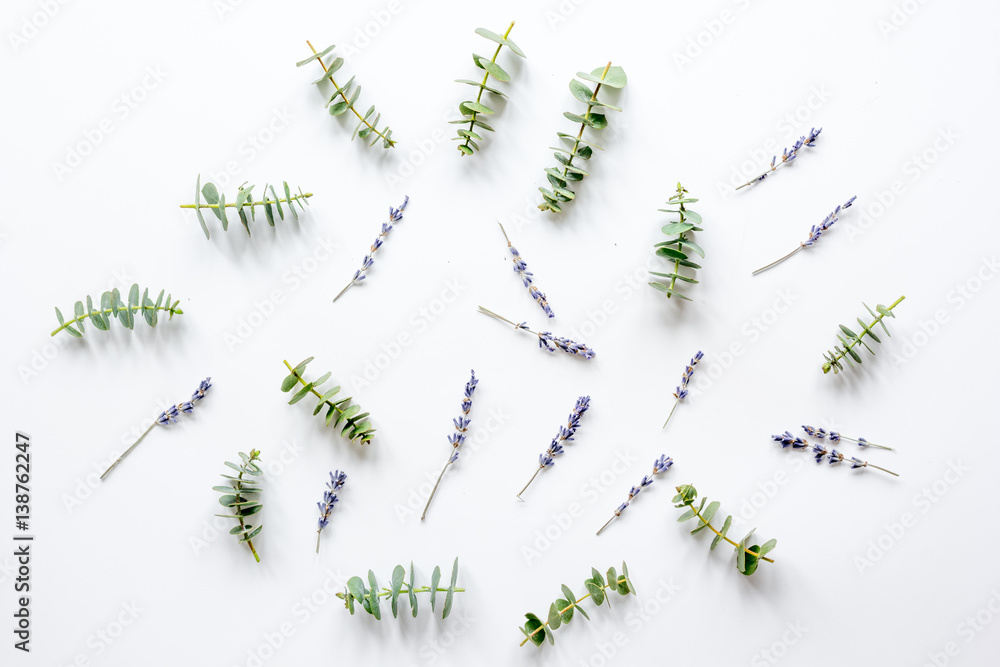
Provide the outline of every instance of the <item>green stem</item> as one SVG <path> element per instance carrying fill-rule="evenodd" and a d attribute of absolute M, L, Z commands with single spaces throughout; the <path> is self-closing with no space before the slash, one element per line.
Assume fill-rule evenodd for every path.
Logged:
<path fill-rule="evenodd" d="M 283 360 L 283 362 L 289 370 L 304 387 L 309 384 L 289 363 L 287 360 Z M 329 405 L 342 414 L 345 412 L 337 406 L 338 405 L 326 399 L 325 404 Z M 318 398 L 322 398 L 323 395 L 316 391 L 315 387 L 310 387 L 310 392 Z"/>
<path fill-rule="evenodd" d="M 150 308 L 143 305 L 125 306 L 118 308 L 118 311 L 129 309 L 133 311 L 157 310 L 170 313 L 171 315 L 180 314 L 184 312 L 171 306 L 162 306 Z M 54 336 L 71 325 L 90 318 L 90 314 L 85 314 L 65 322 L 58 328 L 49 335 Z M 92 313 L 113 314 L 113 309 L 95 309 Z"/>
<path fill-rule="evenodd" d="M 735 542 L 717 530 L 715 528 L 709 521 L 705 521 L 700 513 L 700 511 L 691 504 L 687 506 L 693 511 L 695 516 L 698 518 L 700 523 L 704 525 L 728 543 L 735 547 L 739 547 L 739 544 Z M 773 560 L 765 556 L 760 556 L 746 547 L 743 548 L 745 552 L 770 563 L 774 563 Z"/>
<path fill-rule="evenodd" d="M 239 503 L 245 500 L 240 493 L 242 489 L 242 481 L 240 481 L 234 486 L 234 495 Z M 258 564 L 260 562 L 260 558 L 254 547 L 252 540 L 247 540 L 247 544 Z M 237 518 L 239 522 L 242 534 L 246 534 L 245 524 L 242 516 L 237 514 Z M 243 474 L 243 469 L 238 474 L 238 479 L 242 480 Z M 251 464 L 257 458 L 253 456 L 250 460 Z M 237 512 L 240 510 L 237 507 Z"/>
<path fill-rule="evenodd" d="M 521 647 L 536 634 L 548 626 L 548 621 L 546 620 L 537 628 L 527 635 L 520 645 Z M 573 602 L 561 612 L 578 607 L 580 602 L 592 596 L 592 593 L 588 593 L 579 599 Z M 623 576 L 616 580 L 616 584 L 626 583 L 626 578 Z M 611 586 L 610 582 L 601 587 L 601 590 L 605 590 Z"/>
<path fill-rule="evenodd" d="M 680 264 L 680 259 L 675 259 L 674 275 L 671 279 L 669 287 L 670 291 L 667 294 L 668 300 L 671 296 L 677 279 L 676 276 L 679 272 Z M 686 239 L 685 233 L 681 233 L 678 238 L 677 247 L 678 252 L 683 252 L 683 246 L 682 241 Z M 679 222 L 684 224 L 685 220 L 684 214 L 685 212 L 684 204 L 680 202 L 679 207 Z"/>
<path fill-rule="evenodd" d="M 355 107 L 346 96 L 345 91 L 341 90 L 341 87 L 337 84 L 332 75 L 326 77 L 335 87 L 338 91 L 344 102 L 347 102 L 350 109 L 359 119 L 359 120 L 373 132 L 385 141 L 385 136 L 369 123 L 367 119 L 358 112 Z M 325 73 L 328 70 L 321 57 L 317 59 Z M 315 56 L 317 52 L 311 43 L 307 39 L 307 44 Z M 390 138 L 388 141 L 390 147 L 394 147 L 396 142 Z"/>
<path fill-rule="evenodd" d="M 486 85 L 488 81 L 489 73 L 487 72 L 484 76 L 482 83 L 480 85 L 478 94 L 475 101 L 478 105 L 479 104 Z M 474 131 L 475 122 L 479 113 L 473 109 L 469 127 L 470 132 Z M 490 62 L 496 63 L 497 58 L 503 46 L 499 43 Z M 514 26 L 513 20 L 503 36 L 506 39 Z M 469 144 L 471 138 L 466 136 L 466 141 L 464 145 L 471 151 Z M 467 154 L 462 150 L 462 156 Z"/>
<path fill-rule="evenodd" d="M 581 143 L 582 136 L 587 125 L 586 123 L 581 123 L 579 131 L 574 141 L 573 149 L 565 166 L 563 172 L 564 178 L 568 174 L 569 168 L 572 164 L 574 158 Z M 597 100 L 597 96 L 602 84 L 598 83 L 588 103 L 584 117 L 589 119 L 592 107 L 594 107 L 593 102 Z M 612 63 L 608 62 L 601 76 L 601 80 L 603 81 L 611 67 Z"/>
<path fill-rule="evenodd" d="M 417 587 L 410 589 L 407 583 L 403 582 L 400 594 L 407 593 L 411 590 L 414 594 L 421 593 L 429 593 L 432 589 L 428 586 Z M 378 594 L 378 598 L 387 597 L 391 597 L 392 593 L 391 589 L 383 587 L 382 590 Z M 443 588 L 439 587 L 433 590 L 437 592 L 448 592 L 449 588 Z M 465 588 L 449 589 L 455 592 L 465 592 Z"/>
<path fill-rule="evenodd" d="M 831 355 L 832 359 L 824 363 L 822 368 L 824 373 L 828 373 L 833 364 L 844 358 L 853 347 L 862 342 L 863 337 L 876 325 L 880 323 L 884 318 L 884 314 L 880 312 L 865 331 L 864 331 L 851 341 L 845 344 L 845 350 L 840 353 L 834 353 Z M 890 311 L 905 299 L 905 296 L 901 296 L 892 304 L 886 309 Z"/>
<path fill-rule="evenodd" d="M 261 206 L 278 203 L 286 203 L 290 205 L 293 201 L 300 199 L 312 197 L 313 193 L 305 193 L 300 195 L 295 195 L 289 198 L 267 199 L 257 202 L 251 201 L 245 202 L 239 207 L 250 207 Z M 219 209 L 219 204 L 187 204 L 179 206 L 180 208 L 189 209 L 201 209 L 205 208 L 214 209 Z M 236 207 L 237 203 L 225 203 L 225 208 Z"/>

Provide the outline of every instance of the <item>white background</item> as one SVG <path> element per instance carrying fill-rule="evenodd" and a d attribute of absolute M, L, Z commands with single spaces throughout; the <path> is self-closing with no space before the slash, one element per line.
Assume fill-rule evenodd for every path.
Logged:
<path fill-rule="evenodd" d="M 33 654 L 11 649 L 12 557 L 2 556 L 3 664 L 198 665 L 286 665 L 368 660 L 376 664 L 623 664 L 640 659 L 711 665 L 783 664 L 990 664 L 1000 644 L 998 610 L 995 399 L 997 311 L 995 187 L 998 7 L 989 2 L 687 3 L 507 2 L 501 7 L 449 2 L 67 2 L 45 20 L 41 2 L 4 2 L 1 263 L 4 292 L 3 526 L 12 524 L 13 431 L 33 436 Z M 566 83 L 612 58 L 630 77 L 576 201 L 558 219 L 535 209 L 557 131 L 576 131 L 561 113 L 580 110 Z M 386 582 L 394 564 L 415 561 L 420 581 L 458 555 L 463 586 L 450 619 L 353 617 L 321 589 L 372 568 Z M 492 49 L 473 29 L 503 31 L 512 18 L 527 61 L 499 57 L 514 78 L 480 154 L 460 159 L 447 121 L 471 89 L 452 81 L 477 75 L 469 54 Z M 191 202 L 198 172 L 234 197 L 237 184 L 286 181 L 316 194 L 301 221 L 222 230 L 210 215 L 211 241 L 177 205 Z M 700 201 L 707 257 L 688 304 L 668 300 L 643 284 L 666 215 L 657 212 L 680 179 Z M 133 282 L 177 295 L 186 314 L 156 327 L 50 338 L 58 307 Z M 361 105 L 376 104 L 400 143 L 390 152 L 349 141 L 351 126 L 326 114 L 315 67 L 296 69 L 307 40 L 355 48 L 344 68 L 363 84 Z M 278 391 L 284 366 L 311 355 L 373 415 L 379 435 L 367 449 L 351 445 Z M 580 592 L 592 565 L 602 570 L 627 560 L 639 594 L 558 630 L 556 647 L 518 647 L 523 612 L 544 613 L 564 582 Z M 254 447 L 262 450 L 267 472 L 260 562 L 212 524 L 222 463 Z M 751 579 L 737 573 L 733 554 L 676 522 L 672 486 L 689 482 L 779 547 Z M 477 304 L 544 327 L 542 314 L 513 274 L 496 219 L 502 220 L 555 310 L 554 333 L 581 338 L 598 351 L 593 362 L 538 351 L 533 338 L 476 313 Z M 768 436 L 805 422 L 897 447 L 859 454 L 902 475 L 816 466 L 806 454 L 780 450 Z M 837 377 L 820 372 L 821 353 L 835 344 L 837 325 L 906 294 L 877 357 Z M 471 367 L 481 378 L 473 410 L 473 438 L 421 524 L 417 495 L 448 456 L 447 438 Z M 194 415 L 153 433 L 104 483 L 92 489 L 95 473 L 168 403 L 185 399 L 206 374 L 216 385 Z M 593 396 L 575 445 L 516 503 L 515 495 L 579 394 Z M 365 282 L 332 305 L 386 216 L 408 194 L 412 200 Z M 825 127 L 816 147 L 758 187 L 730 190 L 813 125 Z M 757 278 L 749 273 L 794 248 L 833 207 L 856 193 L 858 202 L 815 247 Z M 677 465 L 598 538 L 593 534 L 662 452 Z M 350 475 L 317 557 L 314 551 L 316 508 L 329 469 Z M 667 432 L 659 430 L 685 362 L 699 348 L 707 355 Z M 122 633 L 115 622 L 132 603 L 141 610 Z M 67 172 L 56 166 L 77 150 L 88 153 Z"/>

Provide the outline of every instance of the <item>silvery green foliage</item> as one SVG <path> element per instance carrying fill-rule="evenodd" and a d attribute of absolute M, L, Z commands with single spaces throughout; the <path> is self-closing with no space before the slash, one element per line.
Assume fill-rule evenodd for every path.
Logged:
<path fill-rule="evenodd" d="M 236 525 L 230 530 L 230 534 L 238 535 L 241 543 L 246 542 L 257 562 L 261 561 L 251 540 L 262 531 L 262 525 L 254 526 L 247 522 L 248 518 L 262 511 L 262 505 L 258 499 L 261 491 L 258 479 L 264 472 L 258 465 L 260 450 L 252 449 L 249 454 L 239 452 L 241 465 L 226 460 L 225 465 L 235 471 L 238 475 L 221 474 L 226 481 L 224 485 L 214 486 L 213 489 L 221 493 L 220 504 L 232 510 L 232 514 L 217 514 L 216 516 L 238 520 Z"/>
<path fill-rule="evenodd" d="M 617 573 L 614 567 L 608 568 L 606 580 L 597 569 L 592 568 L 592 577 L 584 581 L 588 593 L 578 599 L 570 587 L 564 584 L 561 587 L 564 597 L 558 598 L 550 605 L 546 620 L 542 621 L 538 616 L 530 612 L 525 614 L 527 621 L 520 629 L 526 638 L 521 642 L 522 646 L 529 641 L 539 647 L 547 638 L 550 644 L 554 644 L 554 631 L 564 624 L 570 623 L 574 616 L 574 610 L 578 612 L 589 621 L 589 616 L 580 603 L 590 597 L 598 607 L 607 599 L 610 606 L 608 589 L 621 595 L 635 594 L 635 588 L 628 576 L 628 566 L 623 561 L 621 574 Z"/>
<path fill-rule="evenodd" d="M 306 367 L 314 358 L 310 357 L 293 367 L 287 361 L 283 362 L 291 373 L 282 381 L 281 390 L 287 393 L 301 383 L 302 387 L 289 399 L 289 404 L 295 404 L 311 393 L 318 401 L 313 413 L 315 415 L 326 409 L 325 421 L 327 426 L 338 426 L 343 423 L 341 435 L 362 445 L 369 444 L 374 436 L 375 430 L 368 419 L 369 413 L 359 413 L 361 407 L 351 403 L 352 397 L 334 398 L 340 391 L 341 387 L 336 386 L 322 393 L 317 389 L 331 378 L 330 371 L 314 381 L 307 381 L 304 376 Z"/>
<path fill-rule="evenodd" d="M 366 141 L 369 137 L 368 146 L 373 146 L 380 138 L 384 148 L 394 147 L 396 142 L 391 137 L 392 132 L 386 125 L 379 131 L 378 126 L 381 116 L 372 104 L 362 116 L 355 106 L 361 92 L 362 86 L 353 86 L 355 77 L 351 77 L 342 87 L 333 77 L 345 63 L 341 56 L 333 59 L 329 67 L 324 64 L 322 58 L 332 52 L 336 45 L 330 46 L 318 53 L 307 40 L 307 43 L 314 54 L 296 63 L 297 68 L 316 60 L 324 70 L 324 75 L 312 82 L 318 85 L 328 80 L 335 88 L 326 105 L 331 116 L 338 116 L 350 111 L 360 120 L 352 133 L 352 141 L 356 136 Z"/>
<path fill-rule="evenodd" d="M 140 297 L 138 284 L 133 284 L 130 289 L 127 302 L 122 302 L 118 288 L 102 293 L 97 309 L 89 294 L 86 298 L 86 307 L 82 301 L 77 301 L 74 306 L 74 317 L 67 322 L 58 307 L 54 308 L 60 326 L 51 333 L 51 337 L 64 330 L 74 337 L 81 338 L 84 330 L 84 322 L 87 318 L 99 331 L 108 331 L 113 318 L 117 318 L 124 328 L 134 329 L 136 313 L 139 313 L 149 326 L 155 326 L 158 321 L 158 313 L 161 311 L 169 314 L 168 321 L 176 314 L 184 314 L 179 307 L 179 300 L 173 301 L 169 294 L 165 297 L 162 289 L 155 302 L 150 299 L 148 287 Z"/>
<path fill-rule="evenodd" d="M 471 155 L 480 148 L 476 142 L 482 140 L 482 136 L 475 131 L 477 127 L 486 131 L 495 132 L 491 126 L 479 119 L 479 115 L 494 115 L 494 110 L 481 102 L 484 90 L 503 98 L 508 97 L 503 92 L 487 85 L 491 76 L 497 81 L 505 83 L 511 80 L 510 76 L 496 61 L 503 47 L 506 46 L 516 55 L 524 59 L 525 53 L 508 37 L 514 25 L 513 21 L 503 36 L 497 34 L 484 28 L 476 28 L 476 33 L 497 44 L 491 59 L 473 53 L 472 58 L 476 67 L 485 72 L 481 81 L 459 79 L 455 82 L 466 84 L 477 88 L 477 95 L 475 101 L 464 101 L 458 106 L 463 119 L 450 121 L 451 124 L 468 125 L 467 129 L 458 129 L 457 136 L 452 139 L 459 141 L 458 148 L 463 155 Z"/>
<path fill-rule="evenodd" d="M 388 598 L 393 619 L 398 617 L 399 598 L 404 594 L 408 600 L 412 617 L 418 617 L 418 593 L 429 593 L 432 612 L 436 610 L 437 592 L 445 593 L 441 619 L 447 618 L 451 611 L 455 592 L 464 592 L 463 588 L 456 587 L 458 572 L 458 557 L 454 562 L 449 587 L 439 587 L 441 576 L 441 568 L 436 566 L 432 574 L 430 586 L 414 587 L 414 570 L 412 561 L 408 578 L 405 569 L 399 564 L 394 568 L 391 579 L 391 588 L 385 587 L 380 588 L 373 571 L 368 571 L 368 587 L 361 577 L 356 576 L 349 578 L 345 591 L 336 593 L 337 597 L 345 601 L 345 606 L 353 616 L 355 612 L 355 603 L 359 603 L 362 610 L 373 616 L 377 620 L 381 620 L 380 598 Z"/>
<path fill-rule="evenodd" d="M 221 222 L 224 231 L 228 230 L 227 208 L 235 208 L 241 222 L 250 236 L 249 222 L 255 219 L 256 207 L 262 206 L 269 226 L 274 227 L 274 213 L 278 213 L 279 219 L 284 219 L 282 203 L 286 204 L 292 217 L 297 220 L 298 214 L 292 204 L 297 203 L 304 210 L 303 203 L 308 204 L 308 199 L 313 193 L 303 193 L 300 187 L 294 196 L 287 182 L 281 183 L 284 197 L 280 197 L 272 185 L 265 184 L 262 190 L 263 198 L 259 201 L 255 201 L 253 195 L 254 185 L 249 185 L 245 182 L 239 187 L 234 201 L 227 203 L 225 196 L 212 182 L 207 182 L 202 188 L 199 175 L 196 181 L 195 203 L 179 206 L 186 209 L 195 209 L 199 223 L 207 238 L 211 237 L 201 209 L 210 209 Z M 248 220 L 247 209 L 250 215 Z"/>
<path fill-rule="evenodd" d="M 699 506 L 695 508 L 694 503 L 697 498 L 696 488 L 690 485 L 683 485 L 676 487 L 678 493 L 673 499 L 676 508 L 688 508 L 677 520 L 683 522 L 697 517 L 699 525 L 690 532 L 694 534 L 706 528 L 716 534 L 709 549 L 713 550 L 723 540 L 733 546 L 737 554 L 737 569 L 743 574 L 749 576 L 755 572 L 761 560 L 773 563 L 766 555 L 776 547 L 776 540 L 772 539 L 761 545 L 749 544 L 755 529 L 753 529 L 738 543 L 727 537 L 732 521 L 732 516 L 727 516 L 721 529 L 716 529 L 711 522 L 720 506 L 719 501 L 713 501 L 706 506 L 707 498 L 702 498 Z"/>
<path fill-rule="evenodd" d="M 686 300 L 692 300 L 675 289 L 677 280 L 695 285 L 699 281 L 680 272 L 682 268 L 689 268 L 691 273 L 702 267 L 689 259 L 688 251 L 694 252 L 704 259 L 704 250 L 688 236 L 692 232 L 704 231 L 696 225 L 702 222 L 701 215 L 687 208 L 685 204 L 699 202 L 696 198 L 686 197 L 688 191 L 678 182 L 676 192 L 668 201 L 666 205 L 676 208 L 658 209 L 662 212 L 672 213 L 678 215 L 678 220 L 670 223 L 662 227 L 662 233 L 676 237 L 671 240 L 657 243 L 655 254 L 673 262 L 673 269 L 670 273 L 650 272 L 650 275 L 670 280 L 668 284 L 657 281 L 648 282 L 651 287 L 665 293 L 668 298 L 674 296 Z"/>
<path fill-rule="evenodd" d="M 888 307 L 881 304 L 876 305 L 877 315 L 867 304 L 863 304 L 874 319 L 869 325 L 857 317 L 858 323 L 862 329 L 861 334 L 856 334 L 850 329 L 844 325 L 840 325 L 840 332 L 836 335 L 844 347 L 835 346 L 833 350 L 824 353 L 825 362 L 822 366 L 824 374 L 828 373 L 832 369 L 835 374 L 844 370 L 843 359 L 853 368 L 853 363 L 862 364 L 862 358 L 854 348 L 858 345 L 862 346 L 874 356 L 874 350 L 863 341 L 866 335 L 873 341 L 880 344 L 881 340 L 872 330 L 876 324 L 880 325 L 887 336 L 892 337 L 883 321 L 885 317 L 896 317 L 892 311 L 906 296 L 902 296 Z"/>
<path fill-rule="evenodd" d="M 582 72 L 577 73 L 577 78 L 597 85 L 592 90 L 587 84 L 575 79 L 570 81 L 569 88 L 575 98 L 586 104 L 586 109 L 582 115 L 564 111 L 564 117 L 580 125 L 577 135 L 557 133 L 563 147 L 553 147 L 555 158 L 561 167 L 544 169 L 552 189 L 539 187 L 544 200 L 537 208 L 560 213 L 564 203 L 574 199 L 576 195 L 570 184 L 584 179 L 589 173 L 573 162 L 577 158 L 588 161 L 592 156 L 594 149 L 604 150 L 599 146 L 582 139 L 586 129 L 601 130 L 608 126 L 605 108 L 621 112 L 621 108 L 599 101 L 598 95 L 602 86 L 620 89 L 626 86 L 627 78 L 623 69 L 608 62 L 606 67 L 594 69 L 590 74 Z"/>

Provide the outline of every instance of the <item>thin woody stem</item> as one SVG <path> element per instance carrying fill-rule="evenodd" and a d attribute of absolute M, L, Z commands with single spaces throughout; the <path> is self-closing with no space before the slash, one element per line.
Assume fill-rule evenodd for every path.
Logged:
<path fill-rule="evenodd" d="M 600 535 L 603 530 L 608 527 L 613 520 L 619 515 L 615 514 L 597 531 L 596 535 Z"/>
<path fill-rule="evenodd" d="M 897 477 L 899 477 L 898 473 L 896 473 L 876 465 L 865 462 L 863 467 L 871 467 Z"/>
<path fill-rule="evenodd" d="M 420 519 L 423 520 L 432 501 L 445 472 L 452 462 L 450 457 L 442 469 L 433 487 L 421 516 Z"/>
<path fill-rule="evenodd" d="M 662 428 L 665 429 L 673 414 L 676 409 L 677 405 L 680 403 L 680 399 L 675 399 L 675 402 L 665 422 L 664 423 Z"/>
<path fill-rule="evenodd" d="M 532 476 L 529 481 L 516 496 L 521 501 L 521 496 L 534 480 L 539 472 L 543 469 L 544 466 L 540 466 L 535 472 Z"/>
<path fill-rule="evenodd" d="M 773 267 L 777 265 L 786 260 L 804 248 L 806 246 L 800 245 L 794 250 L 783 257 L 753 272 L 752 275 L 756 275 Z"/>
<path fill-rule="evenodd" d="M 138 439 L 122 455 L 118 457 L 100 477 L 99 479 L 102 480 L 136 447 L 157 424 L 155 420 Z"/>

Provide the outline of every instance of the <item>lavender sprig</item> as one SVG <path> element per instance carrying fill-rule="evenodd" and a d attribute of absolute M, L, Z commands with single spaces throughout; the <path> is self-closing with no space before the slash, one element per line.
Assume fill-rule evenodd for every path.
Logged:
<path fill-rule="evenodd" d="M 801 136 L 793 145 L 791 149 L 785 148 L 782 155 L 781 162 L 777 162 L 777 156 L 773 156 L 770 167 L 758 176 L 739 186 L 734 189 L 738 190 L 753 184 L 765 180 L 767 176 L 782 166 L 791 163 L 797 156 L 798 150 L 803 146 L 814 147 L 816 139 L 823 129 L 812 128 L 807 136 Z"/>
<path fill-rule="evenodd" d="M 155 426 L 166 426 L 176 422 L 181 413 L 190 414 L 194 411 L 195 405 L 203 399 L 207 391 L 212 385 L 210 381 L 212 377 L 207 377 L 193 393 L 190 399 L 172 406 L 163 411 L 156 419 L 128 449 L 112 463 L 106 471 L 100 477 L 101 481 L 138 445 Z"/>
<path fill-rule="evenodd" d="M 688 385 L 693 374 L 695 366 L 703 359 L 703 353 L 699 350 L 686 367 L 683 374 L 681 383 L 673 394 L 675 398 L 675 402 L 662 428 L 665 429 L 677 406 L 688 394 Z"/>
<path fill-rule="evenodd" d="M 473 394 L 479 381 L 472 369 L 470 379 L 465 386 L 464 397 L 461 404 L 462 415 L 453 419 L 455 432 L 448 437 L 448 441 L 451 445 L 453 450 L 441 471 L 429 496 L 420 518 L 423 520 L 442 478 L 449 466 L 458 461 L 460 449 L 466 439 L 469 426 L 471 422 L 469 415 L 471 411 Z"/>
<path fill-rule="evenodd" d="M 551 352 L 558 350 L 587 359 L 592 359 L 596 354 L 594 350 L 585 344 L 576 342 L 566 338 L 555 336 L 549 331 L 536 332 L 527 327 L 526 322 L 516 323 L 479 305 L 479 311 L 501 321 L 508 323 L 516 329 L 525 331 L 536 335 L 539 339 L 539 347 Z"/>
<path fill-rule="evenodd" d="M 335 505 L 339 500 L 338 494 L 344 486 L 347 477 L 345 472 L 338 470 L 334 472 L 330 472 L 330 481 L 325 484 L 327 488 L 324 493 L 322 502 L 317 503 L 320 513 L 320 517 L 318 521 L 317 540 L 316 552 L 319 553 L 320 547 L 320 540 L 322 532 L 329 523 L 329 518 Z"/>
<path fill-rule="evenodd" d="M 384 241 L 388 234 L 393 228 L 393 223 L 400 221 L 403 216 L 403 212 L 409 200 L 408 196 L 406 196 L 403 203 L 397 208 L 389 207 L 389 220 L 382 225 L 381 231 L 370 247 L 370 253 L 364 257 L 361 268 L 357 270 L 351 280 L 340 292 L 333 300 L 335 302 L 354 284 L 362 282 L 366 277 L 366 272 L 373 265 L 375 252 L 383 245 Z"/>
<path fill-rule="evenodd" d="M 589 409 L 590 396 L 580 396 L 577 400 L 574 408 L 568 418 L 566 426 L 561 426 L 557 435 L 553 438 L 549 447 L 546 451 L 539 455 L 539 467 L 522 490 L 517 494 L 517 498 L 521 501 L 521 496 L 530 485 L 541 470 L 554 465 L 554 459 L 564 453 L 563 443 L 572 442 L 579 425 L 581 416 Z"/>
<path fill-rule="evenodd" d="M 773 441 L 780 443 L 784 449 L 790 446 L 793 450 L 810 451 L 817 463 L 821 462 L 824 458 L 828 458 L 828 463 L 832 464 L 842 462 L 846 459 L 851 465 L 851 469 L 870 467 L 898 477 L 897 473 L 891 471 L 855 457 L 848 457 L 834 448 L 830 450 L 820 444 L 811 444 L 802 438 L 794 437 L 787 430 L 784 434 L 771 436 Z"/>
<path fill-rule="evenodd" d="M 828 431 L 822 428 L 816 428 L 806 425 L 802 425 L 803 429 L 808 435 L 822 439 L 827 438 L 832 442 L 837 442 L 843 440 L 856 443 L 860 447 L 874 447 L 895 452 L 893 448 L 876 444 L 868 441 L 862 437 L 855 439 L 843 436 L 838 432 L 832 430 Z"/>
<path fill-rule="evenodd" d="M 615 511 L 613 516 L 596 533 L 598 536 L 615 518 L 619 517 L 630 504 L 633 499 L 646 487 L 652 484 L 655 480 L 656 475 L 666 472 L 673 464 L 673 460 L 665 455 L 661 455 L 658 459 L 654 461 L 652 475 L 645 475 L 638 486 L 631 487 L 626 501 L 619 506 Z"/>
<path fill-rule="evenodd" d="M 842 211 L 850 208 L 856 199 L 856 196 L 853 196 L 843 204 L 838 206 L 829 214 L 824 219 L 821 224 L 812 226 L 808 238 L 792 251 L 783 257 L 753 272 L 752 275 L 756 275 L 779 264 L 792 256 L 804 248 L 814 245 L 822 235 L 823 232 L 828 230 L 839 219 L 838 214 Z"/>
<path fill-rule="evenodd" d="M 512 245 L 501 223 L 497 221 L 507 242 L 508 248 L 512 256 L 513 268 L 514 272 L 518 274 L 529 293 L 543 310 L 549 318 L 554 318 L 555 314 L 550 306 L 544 293 L 533 285 L 533 273 L 527 270 L 526 264 L 516 249 Z"/>

